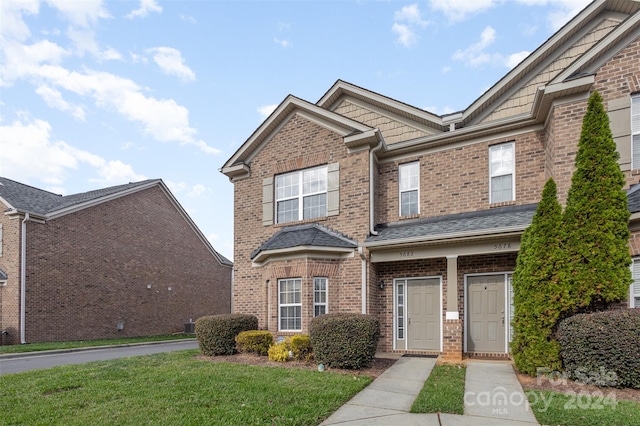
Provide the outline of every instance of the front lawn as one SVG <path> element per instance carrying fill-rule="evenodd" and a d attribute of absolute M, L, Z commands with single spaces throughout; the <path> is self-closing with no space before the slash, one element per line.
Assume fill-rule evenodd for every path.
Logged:
<path fill-rule="evenodd" d="M 17 353 L 51 350 L 98 346 L 116 345 L 149 342 L 184 339 L 193 339 L 196 335 L 175 334 L 173 335 L 160 335 L 135 337 L 112 339 L 104 339 L 54 342 L 32 343 L 21 345 L 12 345 L 0 346 L 0 354 Z"/>
<path fill-rule="evenodd" d="M 215 363 L 194 358 L 199 354 L 198 349 L 61 367 L 0 376 L 0 424 L 119 425 L 159 424 L 164 425 L 186 424 L 303 425 L 317 425 L 372 381 L 370 377 L 276 367 L 263 367 L 219 362 Z"/>
<path fill-rule="evenodd" d="M 590 426 L 594 425 L 605 426 L 640 425 L 640 403 L 623 400 L 615 400 L 616 388 L 603 388 L 602 390 L 593 392 L 583 392 L 567 394 L 549 391 L 531 390 L 526 391 L 533 412 L 540 424 L 570 426 Z"/>
<path fill-rule="evenodd" d="M 465 384 L 466 366 L 462 365 L 457 365 L 437 364 L 433 368 L 421 391 L 412 406 L 411 413 L 433 413 L 437 412 L 455 414 L 463 414 L 464 410 L 464 400 Z"/>

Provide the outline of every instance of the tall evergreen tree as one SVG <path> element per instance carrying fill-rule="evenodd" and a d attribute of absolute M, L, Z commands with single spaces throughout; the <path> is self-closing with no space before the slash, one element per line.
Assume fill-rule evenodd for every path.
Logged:
<path fill-rule="evenodd" d="M 630 265 L 631 261 L 628 247 L 629 233 L 628 227 L 629 215 L 626 193 L 623 189 L 625 180 L 617 162 L 619 155 L 610 129 L 608 116 L 599 93 L 595 91 L 589 99 L 587 111 L 583 119 L 582 129 L 576 157 L 576 167 L 568 194 L 563 220 L 566 237 L 564 245 L 567 256 L 566 277 L 573 309 L 567 314 L 603 309 L 625 297 L 631 281 Z"/>
<path fill-rule="evenodd" d="M 560 316 L 567 308 L 568 299 L 566 289 L 563 285 L 563 271 L 564 255 L 562 247 L 563 235 L 562 222 L 562 209 L 557 199 L 556 183 L 551 177 L 546 183 L 539 203 L 530 226 L 524 231 L 513 277 L 514 305 L 514 318 L 512 323 L 514 332 L 511 349 L 515 365 L 520 371 L 530 375 L 535 375 L 538 367 L 546 367 L 554 371 L 561 369 L 560 353 L 560 346 L 553 336 L 554 330 Z"/>

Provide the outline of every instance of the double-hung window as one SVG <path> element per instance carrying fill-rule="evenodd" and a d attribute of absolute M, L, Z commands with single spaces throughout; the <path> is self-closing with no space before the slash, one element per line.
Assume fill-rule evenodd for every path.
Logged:
<path fill-rule="evenodd" d="M 419 214 L 419 162 L 410 163 L 399 165 L 399 181 L 400 203 L 400 216 Z"/>
<path fill-rule="evenodd" d="M 309 169 L 283 174 L 276 177 L 276 215 L 278 223 L 282 223 L 327 216 L 327 166 Z"/>
<path fill-rule="evenodd" d="M 327 297 L 327 283 L 328 279 L 323 277 L 316 277 L 313 279 L 314 287 L 314 316 L 322 315 L 327 313 L 328 302 Z"/>
<path fill-rule="evenodd" d="M 640 308 L 640 258 L 634 258 L 632 264 L 632 283 L 630 287 L 629 308 Z"/>
<path fill-rule="evenodd" d="M 489 168 L 490 180 L 489 184 L 490 190 L 490 203 L 497 203 L 511 201 L 515 200 L 515 154 L 514 143 L 503 143 L 505 144 L 494 145 L 489 148 Z"/>
<path fill-rule="evenodd" d="M 631 99 L 631 127 L 632 149 L 632 169 L 640 169 L 640 94 L 634 94 Z"/>
<path fill-rule="evenodd" d="M 301 279 L 281 279 L 278 281 L 279 287 L 279 331 L 300 331 L 302 318 L 301 289 Z"/>

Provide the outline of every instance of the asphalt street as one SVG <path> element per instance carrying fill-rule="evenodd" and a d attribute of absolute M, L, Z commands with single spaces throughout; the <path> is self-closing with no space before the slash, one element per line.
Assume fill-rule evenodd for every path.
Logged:
<path fill-rule="evenodd" d="M 134 344 L 127 346 L 103 347 L 95 348 L 80 348 L 61 351 L 49 351 L 4 355 L 0 355 L 0 375 L 9 374 L 38 369 L 45 369 L 61 365 L 76 364 L 135 356 L 191 349 L 198 349 L 198 344 L 196 340 L 184 340 L 180 341 L 148 344 Z"/>

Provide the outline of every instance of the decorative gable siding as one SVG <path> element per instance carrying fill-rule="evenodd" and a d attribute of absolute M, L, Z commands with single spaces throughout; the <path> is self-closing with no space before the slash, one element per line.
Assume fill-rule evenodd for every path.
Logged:
<path fill-rule="evenodd" d="M 353 103 L 348 100 L 343 100 L 334 111 L 339 114 L 374 128 L 378 128 L 382 133 L 386 143 L 390 145 L 399 142 L 414 139 L 432 134 L 408 125 L 383 114 Z"/>
<path fill-rule="evenodd" d="M 575 43 L 565 52 L 545 68 L 488 116 L 481 122 L 489 122 L 521 114 L 530 112 L 533 101 L 537 88 L 545 85 L 571 64 L 571 63 L 588 50 L 602 38 L 617 26 L 619 22 L 612 19 L 605 19 L 591 31 Z"/>

